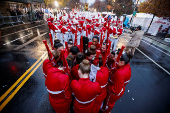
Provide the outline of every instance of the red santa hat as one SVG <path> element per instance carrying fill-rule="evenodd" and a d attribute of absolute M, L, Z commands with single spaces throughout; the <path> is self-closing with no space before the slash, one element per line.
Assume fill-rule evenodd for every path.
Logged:
<path fill-rule="evenodd" d="M 73 26 L 71 27 L 70 28 L 71 31 L 74 35 L 76 31 L 76 27 L 75 29 Z"/>
<path fill-rule="evenodd" d="M 67 23 L 69 24 L 67 25 L 71 27 L 72 24 L 71 23 Z"/>
<path fill-rule="evenodd" d="M 96 27 L 99 27 L 100 23 L 97 22 L 96 25 Z"/>
<path fill-rule="evenodd" d="M 60 24 L 61 25 L 57 26 L 60 30 L 63 26 Z"/>
<path fill-rule="evenodd" d="M 106 21 L 105 21 L 103 26 L 106 27 L 107 23 Z"/>
<path fill-rule="evenodd" d="M 66 34 L 64 33 L 68 31 L 66 27 L 64 25 L 61 30 L 61 33 Z"/>
<path fill-rule="evenodd" d="M 79 20 L 79 25 L 82 27 L 84 23 L 84 21 L 83 20 Z"/>
<path fill-rule="evenodd" d="M 80 28 L 79 26 L 78 30 L 81 34 L 82 31 L 81 26 Z"/>
<path fill-rule="evenodd" d="M 96 29 L 94 31 L 94 35 L 97 35 L 95 34 L 99 35 L 100 33 L 100 31 Z"/>
<path fill-rule="evenodd" d="M 106 31 L 106 27 L 102 27 L 102 29 L 101 27 L 102 31 L 106 32 L 104 31 Z"/>
<path fill-rule="evenodd" d="M 104 17 L 104 21 L 107 21 L 109 19 L 106 17 Z"/>

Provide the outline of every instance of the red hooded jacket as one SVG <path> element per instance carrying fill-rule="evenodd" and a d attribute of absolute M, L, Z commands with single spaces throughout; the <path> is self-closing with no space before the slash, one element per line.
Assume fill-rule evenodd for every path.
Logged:
<path fill-rule="evenodd" d="M 107 95 L 106 86 L 108 82 L 109 74 L 109 70 L 105 67 L 100 67 L 100 70 L 97 71 L 96 76 L 96 83 L 97 81 L 100 85 L 102 90 L 101 94 L 96 97 L 94 101 L 93 113 L 98 113 L 102 104 L 103 100 L 105 99 Z"/>
<path fill-rule="evenodd" d="M 94 99 L 97 98 L 95 97 L 101 93 L 101 89 L 99 83 L 95 82 L 91 82 L 89 78 L 80 78 L 79 81 L 75 80 L 72 80 L 71 85 L 72 92 L 74 93 L 75 98 L 74 105 L 73 103 L 75 113 L 91 113 L 93 108 L 94 103 Z"/>
<path fill-rule="evenodd" d="M 71 75 L 73 80 L 79 80 L 80 78 L 78 74 L 78 72 L 79 64 L 77 64 L 74 66 L 73 67 L 71 70 Z"/>
<path fill-rule="evenodd" d="M 69 76 L 65 74 L 65 72 L 55 67 L 54 68 L 52 64 L 48 59 L 44 61 L 43 66 L 44 73 L 46 73 L 47 74 L 46 79 L 46 87 L 49 94 L 49 99 L 50 103 L 54 110 L 58 113 L 69 113 L 70 106 L 72 99 L 71 91 L 70 88 L 69 84 L 70 84 Z"/>
<path fill-rule="evenodd" d="M 107 91 L 108 93 L 106 98 L 106 102 L 104 103 L 107 103 L 106 107 L 107 109 L 102 113 L 109 113 L 111 111 L 114 106 L 115 102 L 124 94 L 125 88 L 125 87 L 130 80 L 131 76 L 131 68 L 129 64 L 127 64 L 123 66 L 118 68 L 116 72 L 113 74 L 109 80 L 107 87 Z"/>

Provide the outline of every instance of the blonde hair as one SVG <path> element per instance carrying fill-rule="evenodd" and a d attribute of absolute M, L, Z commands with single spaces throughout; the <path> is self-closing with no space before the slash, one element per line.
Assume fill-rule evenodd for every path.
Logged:
<path fill-rule="evenodd" d="M 84 73 L 89 74 L 90 72 L 90 62 L 87 60 L 85 59 L 80 63 L 79 68 L 81 71 L 83 75 Z"/>

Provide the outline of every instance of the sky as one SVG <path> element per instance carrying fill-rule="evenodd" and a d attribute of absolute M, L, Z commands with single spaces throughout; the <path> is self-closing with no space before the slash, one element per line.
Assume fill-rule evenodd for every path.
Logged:
<path fill-rule="evenodd" d="M 87 0 L 87 1 L 89 4 L 89 6 L 96 1 L 94 0 Z"/>
<path fill-rule="evenodd" d="M 89 6 L 96 1 L 95 0 L 87 0 L 88 3 L 89 3 Z M 146 1 L 145 0 L 140 0 L 140 2 Z M 79 0 L 83 2 L 85 2 L 85 0 Z M 134 0 L 133 0 L 134 1 Z M 135 1 L 136 1 L 136 0 Z"/>
<path fill-rule="evenodd" d="M 89 4 L 90 5 L 96 1 L 94 0 L 87 0 L 87 4 L 88 2 Z M 85 3 L 86 0 L 81 0 L 79 1 Z"/>

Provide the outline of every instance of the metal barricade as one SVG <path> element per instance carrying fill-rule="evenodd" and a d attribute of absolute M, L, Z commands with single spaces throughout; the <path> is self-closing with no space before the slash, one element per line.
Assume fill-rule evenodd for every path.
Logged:
<path fill-rule="evenodd" d="M 4 20 L 1 16 L 0 18 L 0 25 L 3 25 L 4 24 Z"/>
<path fill-rule="evenodd" d="M 22 18 L 23 23 L 28 23 L 29 21 L 29 16 L 27 15 L 23 15 Z"/>
<path fill-rule="evenodd" d="M 23 15 L 18 15 L 17 17 L 17 21 L 18 23 L 22 22 L 23 24 Z"/>
<path fill-rule="evenodd" d="M 9 16 L 10 21 L 13 26 L 15 24 L 13 23 L 18 23 L 18 19 L 17 16 Z M 6 23 L 6 22 L 5 21 L 5 23 Z"/>
<path fill-rule="evenodd" d="M 43 19 L 43 14 L 41 18 L 34 17 L 36 16 L 34 15 L 18 15 L 16 16 L 1 16 L 0 19 L 0 25 L 8 24 L 12 24 L 13 25 L 19 23 L 25 23 L 32 22 L 36 20 L 40 20 Z"/>
<path fill-rule="evenodd" d="M 4 21 L 3 25 L 4 24 L 12 24 L 13 26 L 12 22 L 13 24 L 12 19 L 15 21 L 17 20 L 15 19 L 10 16 L 2 16 L 2 17 Z"/>

